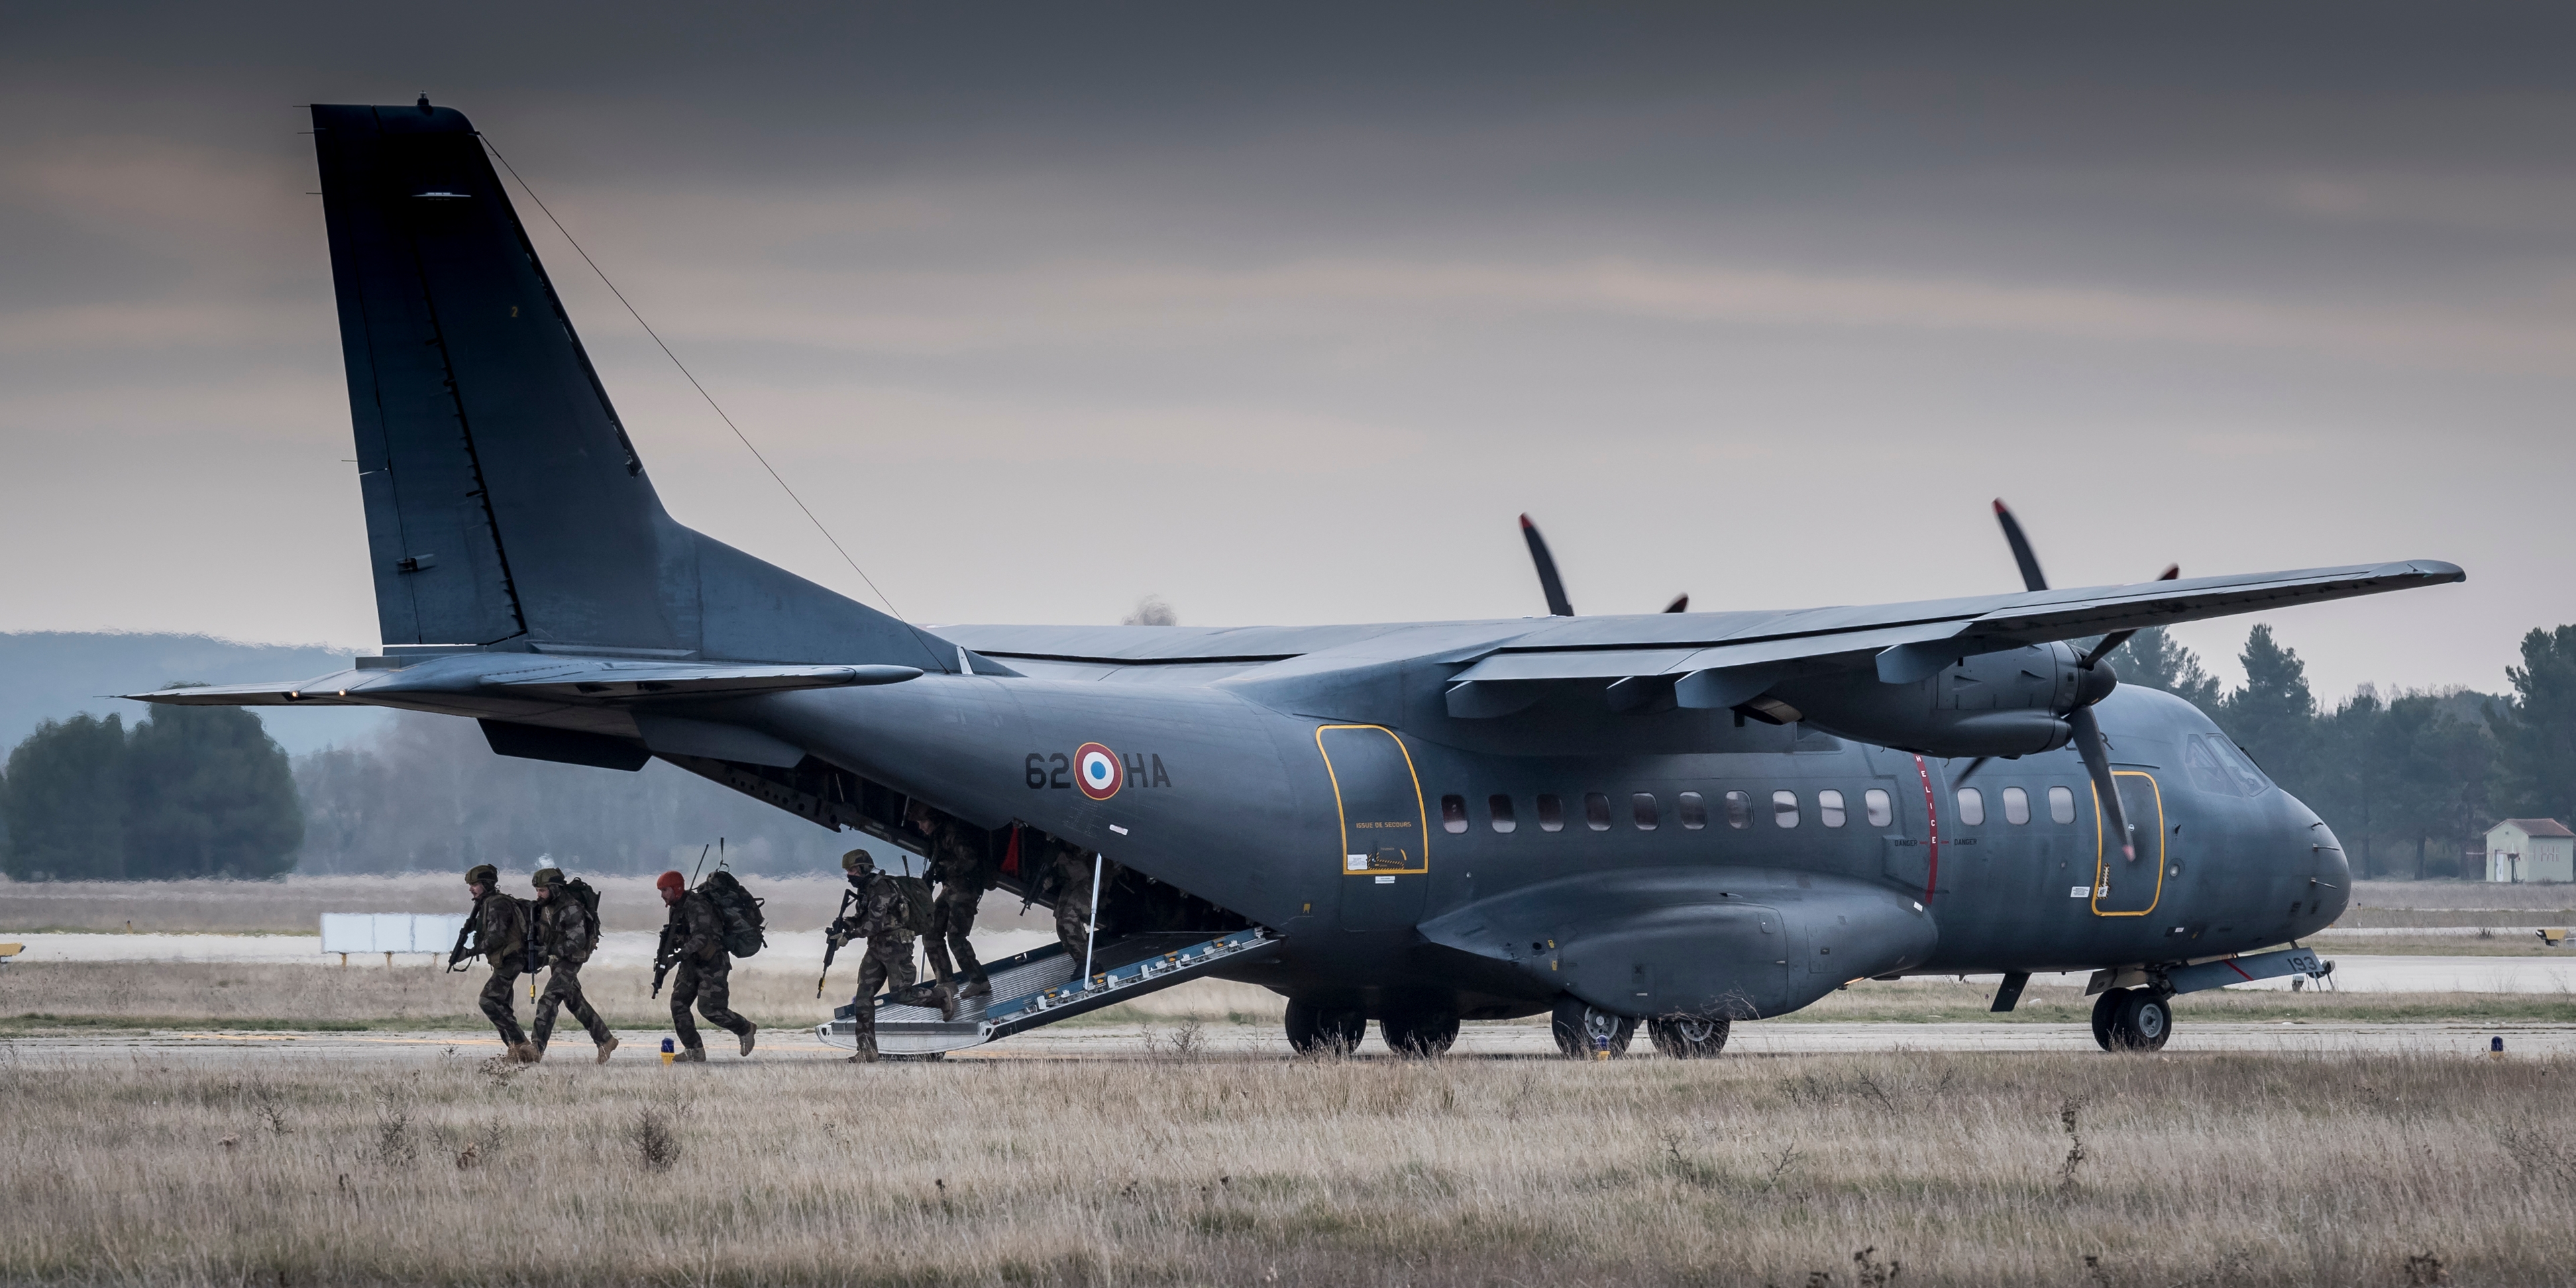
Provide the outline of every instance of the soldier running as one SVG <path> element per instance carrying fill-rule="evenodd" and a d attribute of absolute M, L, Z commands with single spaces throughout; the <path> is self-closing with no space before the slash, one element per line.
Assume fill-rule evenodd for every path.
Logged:
<path fill-rule="evenodd" d="M 531 880 L 536 892 L 535 926 L 540 952 L 551 968 L 536 1010 L 532 1030 L 533 1045 L 540 1059 L 546 1051 L 559 1008 L 567 1007 L 597 1046 L 596 1063 L 605 1063 L 620 1043 L 583 995 L 578 973 L 594 949 L 596 929 L 592 913 L 572 891 L 565 888 L 565 878 L 559 868 L 549 866 L 535 872 Z"/>
<path fill-rule="evenodd" d="M 728 1009 L 730 961 L 723 940 L 721 917 L 712 899 L 703 893 L 687 890 L 686 879 L 677 871 L 667 871 L 656 881 L 673 925 L 679 928 L 675 959 L 677 967 L 670 1006 L 675 1030 L 683 1049 L 675 1058 L 683 1062 L 704 1062 L 705 1054 L 698 1030 L 689 1012 L 692 1001 L 707 1021 L 738 1036 L 742 1056 L 752 1054 L 757 1025 Z"/>
<path fill-rule="evenodd" d="M 932 970 L 953 992 L 947 1011 L 953 1019 L 954 1000 L 991 996 L 990 980 L 968 941 L 982 894 L 997 882 L 998 874 L 984 844 L 958 822 L 916 800 L 910 808 L 910 822 L 928 839 L 925 877 L 939 887 L 934 899 L 931 925 L 925 948 Z M 963 971 L 963 986 L 953 984 L 960 976 Z"/>
<path fill-rule="evenodd" d="M 853 1006 L 856 1050 L 849 1063 L 865 1063 L 877 1061 L 873 1000 L 881 988 L 895 993 L 912 986 L 917 978 L 914 960 L 915 935 L 908 927 L 910 902 L 892 877 L 876 870 L 871 855 L 863 849 L 849 851 L 841 860 L 846 876 L 857 894 L 855 910 L 830 928 L 833 948 L 855 939 L 865 941 Z"/>
<path fill-rule="evenodd" d="M 506 1059 L 532 1064 L 540 1057 L 536 1047 L 529 1043 L 515 1016 L 514 986 L 524 967 L 528 930 L 527 917 L 519 899 L 497 891 L 498 870 L 489 863 L 470 868 L 464 879 L 474 903 L 469 917 L 475 936 L 475 945 L 492 969 L 479 995 L 480 1008 L 507 1047 Z M 450 966 L 462 959 L 452 952 Z"/>

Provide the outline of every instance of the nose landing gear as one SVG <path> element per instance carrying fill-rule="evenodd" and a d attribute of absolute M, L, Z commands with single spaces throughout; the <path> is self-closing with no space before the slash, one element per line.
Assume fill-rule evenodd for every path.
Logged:
<path fill-rule="evenodd" d="M 2172 1022 L 2169 995 L 2151 988 L 2114 988 L 2099 995 L 2092 1014 L 2092 1028 L 2096 1041 L 2106 1051 L 2150 1052 L 2162 1049 L 2171 1034 Z"/>

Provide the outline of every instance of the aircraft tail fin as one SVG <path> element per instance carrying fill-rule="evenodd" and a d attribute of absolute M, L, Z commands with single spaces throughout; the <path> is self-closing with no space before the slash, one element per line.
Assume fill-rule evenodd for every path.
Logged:
<path fill-rule="evenodd" d="M 424 99 L 414 106 L 315 106 L 312 111 L 382 636 L 387 645 L 607 651 L 708 659 L 894 663 L 955 671 L 954 650 L 881 613 L 680 526 L 668 516 L 470 122 Z"/>

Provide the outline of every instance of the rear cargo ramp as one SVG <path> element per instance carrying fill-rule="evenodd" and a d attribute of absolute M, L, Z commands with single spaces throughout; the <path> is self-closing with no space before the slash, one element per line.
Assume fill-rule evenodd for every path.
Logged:
<path fill-rule="evenodd" d="M 945 1020 L 923 986 L 874 998 L 877 1050 L 884 1055 L 931 1055 L 967 1049 L 1158 991 L 1228 966 L 1247 964 L 1274 953 L 1281 940 L 1266 929 L 1256 927 L 1212 937 L 1203 932 L 1141 933 L 1101 942 L 1092 949 L 1092 975 L 1081 979 L 1081 960 L 1055 944 L 988 964 L 993 996 L 969 1003 L 954 1020 Z M 816 1036 L 829 1045 L 855 1049 L 855 1003 L 837 1007 L 832 1021 L 816 1026 Z"/>

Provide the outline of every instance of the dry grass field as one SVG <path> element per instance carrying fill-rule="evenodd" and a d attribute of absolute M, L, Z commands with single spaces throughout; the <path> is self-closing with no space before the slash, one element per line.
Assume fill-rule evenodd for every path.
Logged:
<path fill-rule="evenodd" d="M 1204 1057 L 883 1065 L 541 1066 L 509 1074 L 454 1055 L 407 1068 L 36 1060 L 0 1055 L 0 1282 L 74 1284 L 1270 1284 L 2205 1285 L 2537 1284 L 2576 1278 L 2576 1126 L 2561 1109 L 2574 1068 L 2565 1063 L 2389 1057 L 1902 1055 L 1584 1062 Z"/>

